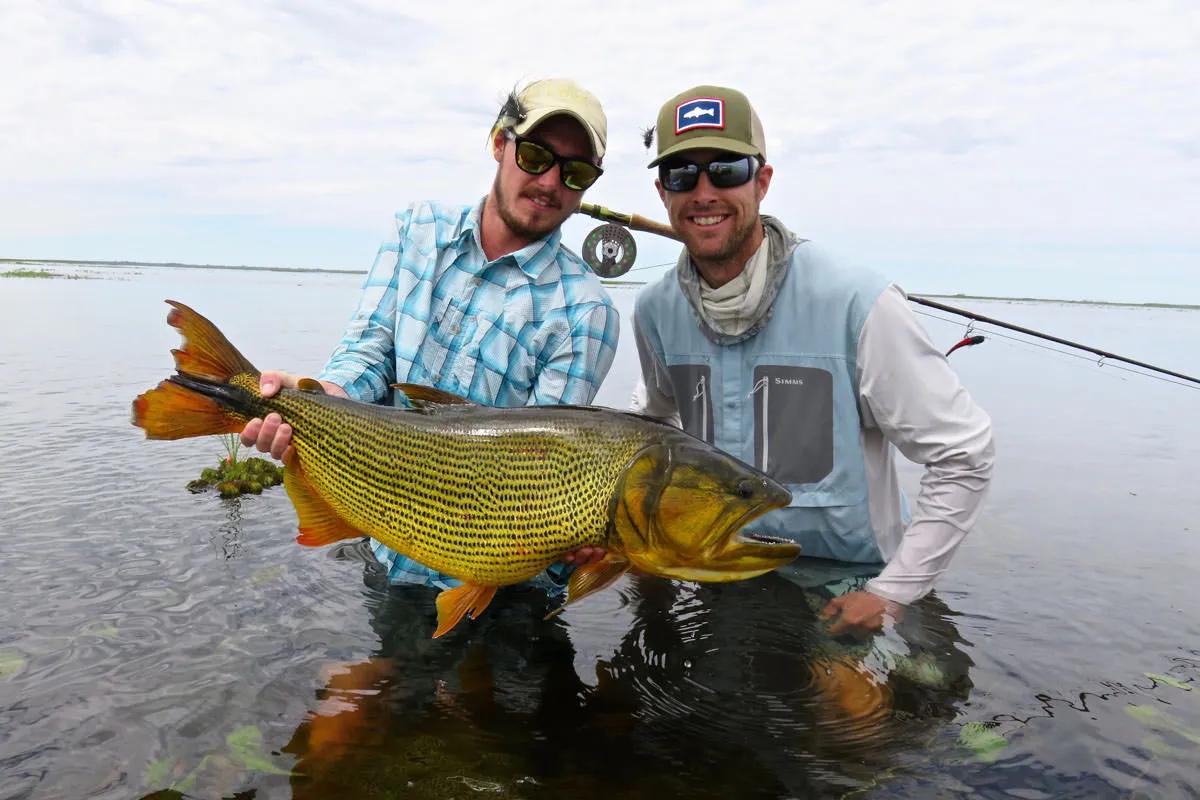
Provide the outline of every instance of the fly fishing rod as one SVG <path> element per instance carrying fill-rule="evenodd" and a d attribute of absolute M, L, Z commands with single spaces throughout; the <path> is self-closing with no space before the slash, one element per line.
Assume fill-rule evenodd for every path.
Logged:
<path fill-rule="evenodd" d="M 1010 323 L 914 295 L 907 295 L 910 302 L 961 316 L 970 320 L 992 325 L 1095 354 L 1106 360 L 1118 361 L 1187 381 L 1200 385 L 1200 379 L 1096 348 L 1083 344 Z"/>
<path fill-rule="evenodd" d="M 634 214 L 623 214 L 595 204 L 582 203 L 578 211 L 607 223 L 590 232 L 584 243 L 584 259 L 600 277 L 613 278 L 624 274 L 631 268 L 636 255 L 636 246 L 629 229 L 653 234 L 680 241 L 681 237 L 670 225 Z M 1105 360 L 1117 361 L 1200 385 L 1200 379 L 1086 345 L 938 302 L 916 295 L 907 295 L 910 302 L 960 316 L 975 322 L 984 323 L 1101 356 L 1101 363 Z M 949 350 L 981 343 L 984 337 L 968 336 Z"/>

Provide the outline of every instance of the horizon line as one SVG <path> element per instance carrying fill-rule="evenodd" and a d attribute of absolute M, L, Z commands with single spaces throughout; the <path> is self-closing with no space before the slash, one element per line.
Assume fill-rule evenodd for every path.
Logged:
<path fill-rule="evenodd" d="M 309 267 L 279 267 L 247 265 L 196 264 L 181 262 L 159 262 L 99 260 L 14 258 L 1 257 L 0 264 L 53 264 L 110 267 L 164 267 L 190 269 L 209 269 L 280 272 L 311 274 L 367 275 L 368 270 Z M 946 293 L 906 292 L 908 296 L 1014 302 L 1033 302 L 1149 308 L 1168 308 L 1200 310 L 1200 304 L 1118 301 L 1021 296 L 1001 296 L 964 293 Z M 606 286 L 644 286 L 648 281 L 601 279 L 601 283 Z"/>

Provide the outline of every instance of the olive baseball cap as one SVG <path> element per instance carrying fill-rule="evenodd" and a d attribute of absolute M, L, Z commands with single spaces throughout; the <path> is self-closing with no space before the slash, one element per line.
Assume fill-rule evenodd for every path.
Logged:
<path fill-rule="evenodd" d="M 524 135 L 551 116 L 562 114 L 572 117 L 580 123 L 589 136 L 595 158 L 602 160 L 606 147 L 607 123 L 605 113 L 596 97 L 573 81 L 558 78 L 533 81 L 517 94 L 521 108 L 525 113 L 525 117 L 511 128 L 517 135 Z"/>
<path fill-rule="evenodd" d="M 684 91 L 664 103 L 659 112 L 656 126 L 657 156 L 647 165 L 652 168 L 665 159 L 689 150 L 702 149 L 716 149 L 744 155 L 756 155 L 766 159 L 765 142 L 761 122 L 746 96 L 742 92 L 728 88 L 709 85 L 700 85 Z"/>

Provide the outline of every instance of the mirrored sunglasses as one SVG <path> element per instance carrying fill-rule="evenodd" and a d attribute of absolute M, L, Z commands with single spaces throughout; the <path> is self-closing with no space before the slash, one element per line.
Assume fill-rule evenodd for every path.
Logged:
<path fill-rule="evenodd" d="M 603 173 L 603 169 L 583 159 L 567 158 L 560 156 L 545 146 L 508 132 L 508 137 L 515 142 L 515 158 L 517 166 L 528 174 L 540 175 L 548 171 L 556 162 L 560 167 L 560 181 L 569 189 L 576 191 L 583 191 L 590 187 Z"/>
<path fill-rule="evenodd" d="M 671 192 L 687 192 L 693 190 L 698 183 L 701 172 L 705 172 L 713 186 L 717 188 L 731 188 L 745 184 L 757 173 L 758 159 L 753 156 L 737 156 L 713 160 L 706 164 L 700 164 L 680 158 L 669 159 L 659 164 L 659 178 L 664 190 Z"/>

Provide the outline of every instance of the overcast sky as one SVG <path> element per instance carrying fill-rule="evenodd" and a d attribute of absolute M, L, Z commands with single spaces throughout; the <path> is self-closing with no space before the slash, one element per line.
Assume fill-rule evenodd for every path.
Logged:
<path fill-rule="evenodd" d="M 1026 2 L 697 2 L 477 3 L 321 2 L 250 3 L 18 2 L 0 3 L 0 257 L 104 259 L 367 269 L 393 211 L 421 198 L 470 203 L 485 193 L 495 172 L 485 137 L 506 92 L 518 80 L 570 76 L 597 94 L 610 120 L 606 172 L 587 200 L 663 219 L 640 135 L 666 98 L 696 83 L 717 83 L 745 90 L 763 121 L 776 179 L 763 207 L 798 233 L 881 271 L 913 291 L 1200 303 L 1200 2 L 1069 0 Z M 673 260 L 677 246 L 639 234 L 639 267 Z M 566 227 L 566 240 L 577 250 L 593 222 L 576 217 Z"/>

